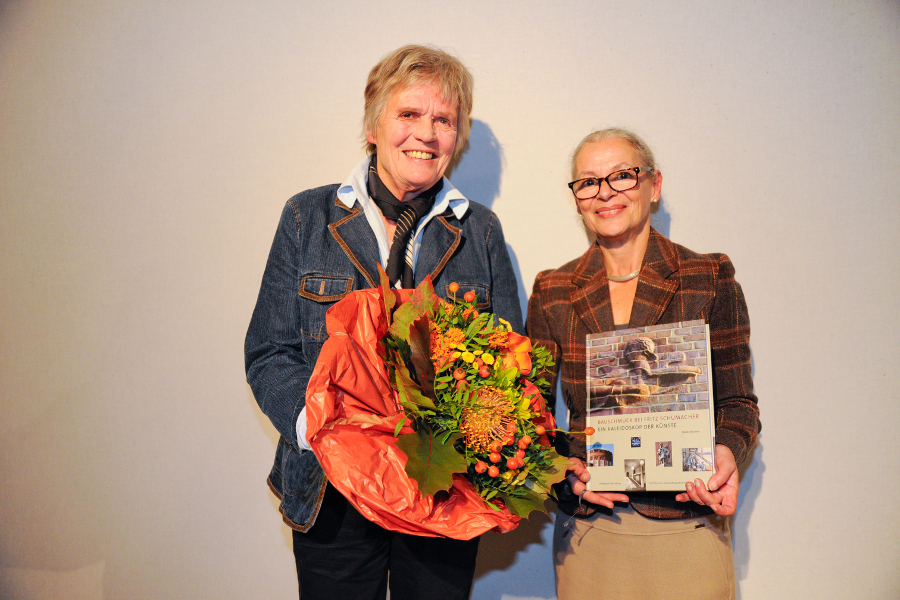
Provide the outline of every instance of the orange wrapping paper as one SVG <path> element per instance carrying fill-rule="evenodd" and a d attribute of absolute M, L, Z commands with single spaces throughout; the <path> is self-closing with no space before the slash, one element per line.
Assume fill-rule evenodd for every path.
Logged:
<path fill-rule="evenodd" d="M 407 456 L 397 448 L 394 431 L 403 414 L 378 349 L 380 340 L 387 330 L 380 288 L 354 291 L 327 311 L 326 325 L 329 336 L 322 349 L 307 388 L 307 438 L 330 482 L 367 519 L 388 530 L 422 536 L 470 539 L 490 530 L 505 532 L 515 529 L 521 519 L 504 508 L 498 510 L 487 505 L 466 477 L 457 474 L 449 491 L 430 496 L 420 494 L 417 483 L 405 473 Z M 409 290 L 395 290 L 399 303 L 408 299 Z M 405 425 L 400 433 L 412 432 Z"/>

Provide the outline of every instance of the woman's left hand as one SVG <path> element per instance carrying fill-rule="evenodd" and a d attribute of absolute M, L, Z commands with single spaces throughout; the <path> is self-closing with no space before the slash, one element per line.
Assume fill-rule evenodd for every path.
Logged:
<path fill-rule="evenodd" d="M 686 483 L 686 492 L 677 495 L 676 500 L 682 502 L 693 501 L 698 504 L 710 506 L 717 515 L 724 516 L 733 515 L 736 509 L 739 485 L 738 469 L 732 451 L 726 446 L 719 444 L 716 447 L 715 461 L 716 471 L 708 480 L 708 489 L 700 479 Z"/>

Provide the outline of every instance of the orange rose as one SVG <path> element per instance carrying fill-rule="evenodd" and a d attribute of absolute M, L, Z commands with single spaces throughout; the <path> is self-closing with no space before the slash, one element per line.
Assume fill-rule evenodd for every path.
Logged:
<path fill-rule="evenodd" d="M 516 367 L 521 374 L 525 375 L 529 374 L 532 368 L 531 358 L 530 354 L 532 347 L 530 339 L 513 332 L 509 332 L 507 351 L 503 358 L 503 367 L 506 368 Z"/>

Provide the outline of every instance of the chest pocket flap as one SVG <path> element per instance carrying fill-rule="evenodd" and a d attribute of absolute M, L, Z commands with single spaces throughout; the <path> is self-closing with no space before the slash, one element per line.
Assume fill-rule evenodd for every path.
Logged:
<path fill-rule="evenodd" d="M 308 299 L 319 302 L 334 302 L 346 296 L 353 288 L 353 279 L 349 277 L 318 275 L 313 274 L 302 277 L 300 281 L 299 295 Z"/>

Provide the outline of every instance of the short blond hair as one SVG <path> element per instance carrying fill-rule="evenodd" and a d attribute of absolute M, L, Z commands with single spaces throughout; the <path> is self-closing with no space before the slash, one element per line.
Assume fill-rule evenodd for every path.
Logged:
<path fill-rule="evenodd" d="M 587 145 L 600 142 L 612 138 L 622 139 L 631 145 L 637 152 L 641 160 L 645 164 L 639 166 L 646 167 L 652 170 L 656 170 L 654 155 L 645 141 L 632 131 L 620 128 L 608 128 L 596 131 L 589 134 L 578 144 L 573 153 L 571 159 L 571 176 L 573 180 L 577 176 L 575 164 L 579 154 Z"/>
<path fill-rule="evenodd" d="M 370 71 L 365 89 L 364 132 L 374 133 L 390 97 L 400 89 L 424 83 L 433 83 L 440 91 L 444 101 L 457 104 L 457 137 L 452 159 L 456 161 L 465 149 L 471 127 L 471 116 L 474 81 L 472 75 L 459 59 L 436 47 L 416 45 L 406 45 L 388 54 Z M 376 150 L 375 144 L 366 142 L 367 154 L 374 154 Z"/>

